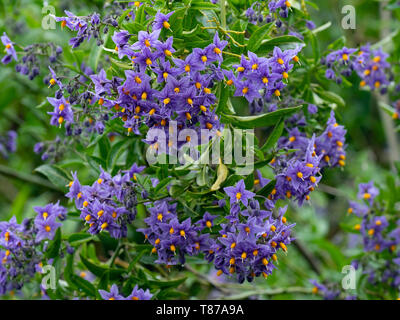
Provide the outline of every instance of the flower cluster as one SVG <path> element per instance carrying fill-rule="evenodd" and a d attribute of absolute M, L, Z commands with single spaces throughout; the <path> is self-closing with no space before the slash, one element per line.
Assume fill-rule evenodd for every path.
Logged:
<path fill-rule="evenodd" d="M 369 282 L 373 284 L 378 282 L 382 283 L 386 283 L 400 291 L 400 252 L 398 249 L 400 242 L 400 220 L 396 221 L 394 216 L 387 216 L 383 214 L 378 214 L 381 210 L 377 200 L 379 193 L 379 189 L 375 187 L 373 181 L 367 183 L 363 183 L 359 185 L 358 199 L 363 200 L 363 204 L 354 201 L 350 201 L 348 212 L 350 214 L 354 214 L 361 219 L 360 223 L 355 225 L 353 228 L 361 234 L 364 251 L 368 253 L 386 257 L 384 262 L 375 264 L 372 262 L 370 257 L 366 256 L 351 262 L 356 269 L 362 268 L 363 273 L 367 274 Z"/>
<path fill-rule="evenodd" d="M 272 0 L 268 3 L 268 7 L 271 13 L 273 13 L 277 12 L 283 18 L 287 18 L 289 14 L 289 11 L 292 5 L 291 5 L 290 1 L 286 0 Z"/>
<path fill-rule="evenodd" d="M 196 255 L 203 253 L 206 260 L 214 263 L 218 275 L 224 274 L 235 277 L 237 281 L 241 283 L 245 280 L 252 281 L 254 277 L 270 275 L 275 267 L 274 262 L 278 260 L 277 253 L 280 249 L 287 253 L 287 246 L 292 241 L 291 230 L 294 224 L 289 225 L 284 215 L 286 208 L 281 208 L 277 217 L 273 217 L 273 204 L 269 203 L 270 208 L 268 211 L 260 209 L 259 202 L 254 198 L 255 194 L 246 190 L 243 179 L 235 186 L 223 188 L 229 198 L 230 214 L 225 217 L 227 223 L 216 224 L 214 220 L 218 217 L 206 212 L 200 220 L 192 224 L 190 217 L 183 222 L 179 222 L 175 204 L 171 204 L 166 200 L 155 202 L 153 207 L 149 208 L 150 216 L 144 220 L 150 227 L 140 230 L 148 241 L 154 246 L 152 252 L 157 253 L 158 257 L 155 263 L 162 263 L 170 266 L 178 263 L 183 264 L 185 260 L 185 255 Z M 226 201 L 222 198 L 219 202 L 220 207 L 226 207 Z M 219 228 L 219 237 L 215 238 L 211 233 Z M 258 183 L 266 184 L 266 180 L 261 177 Z"/>
<path fill-rule="evenodd" d="M 389 84 L 389 72 L 391 65 L 386 61 L 389 55 L 382 51 L 382 49 L 371 49 L 369 44 L 358 49 L 351 48 L 351 49 L 345 47 L 339 50 L 329 53 L 321 62 L 327 67 L 326 74 L 326 79 L 336 80 L 336 82 L 340 84 L 342 80 L 341 76 L 348 77 L 355 71 L 361 79 L 360 86 L 363 87 L 368 87 L 372 90 L 379 89 L 382 94 L 386 92 Z"/>
<path fill-rule="evenodd" d="M 0 222 L 0 296 L 11 290 L 17 290 L 21 289 L 25 282 L 29 281 L 37 272 L 41 272 L 41 261 L 43 256 L 42 252 L 46 251 L 46 244 L 41 246 L 42 241 L 46 239 L 52 240 L 56 231 L 62 224 L 55 219 L 64 220 L 66 216 L 67 210 L 57 202 L 54 204 L 50 203 L 43 207 L 33 207 L 37 214 L 35 219 L 26 218 L 21 224 L 18 224 L 16 218 L 12 217 L 9 222 Z"/>
<path fill-rule="evenodd" d="M 227 82 L 228 85 L 234 84 L 236 88 L 235 96 L 243 96 L 251 103 L 255 99 L 262 99 L 268 102 L 274 97 L 280 98 L 283 89 L 287 86 L 283 81 L 288 79 L 289 73 L 293 68 L 292 62 L 300 61 L 297 55 L 303 47 L 299 46 L 296 49 L 283 51 L 279 47 L 275 47 L 271 58 L 260 58 L 252 52 L 248 52 L 248 60 L 243 54 L 241 59 L 240 64 L 234 65 L 237 74 L 235 76 L 232 71 L 226 71 L 224 72 L 228 79 Z"/>
<path fill-rule="evenodd" d="M 127 56 L 134 62 L 134 70 L 125 71 L 126 79 L 118 89 L 118 100 L 112 101 L 106 98 L 110 93 L 108 80 L 103 77 L 91 76 L 95 84 L 95 98 L 100 104 L 109 108 L 114 107 L 117 111 L 117 115 L 121 117 L 128 132 L 140 133 L 139 128 L 143 123 L 149 128 L 165 128 L 166 134 L 169 133 L 167 127 L 171 120 L 177 121 L 178 130 L 203 128 L 212 129 L 220 129 L 219 119 L 210 107 L 217 101 L 213 91 L 214 83 L 223 79 L 222 70 L 213 63 L 222 61 L 222 51 L 228 42 L 220 40 L 217 32 L 212 43 L 204 49 L 197 48 L 183 60 L 173 58 L 174 49 L 172 36 L 164 42 L 159 40 L 160 28 L 150 33 L 142 31 L 138 33 L 138 41 L 131 45 L 127 42 L 130 36 L 126 31 L 115 33 L 113 37 L 119 57 Z M 165 17 L 163 21 L 164 28 L 169 26 Z M 98 85 L 101 78 L 103 85 Z"/>
<path fill-rule="evenodd" d="M 333 111 L 332 111 L 325 130 L 317 137 L 314 136 L 310 139 L 303 133 L 299 130 L 297 125 L 288 130 L 288 137 L 281 137 L 278 142 L 278 148 L 286 150 L 296 150 L 295 152 L 283 154 L 274 158 L 270 164 L 273 167 L 276 174 L 276 185 L 269 197 L 272 200 L 287 198 L 292 198 L 298 201 L 300 205 L 305 201 L 310 200 L 310 194 L 315 188 L 321 179 L 321 169 L 325 167 L 345 166 L 345 137 L 346 131 L 343 126 L 337 124 Z M 300 119 L 296 124 L 303 120 Z"/>
<path fill-rule="evenodd" d="M 322 156 L 320 168 L 327 167 L 337 167 L 335 166 L 344 167 L 345 165 L 346 156 L 345 149 L 346 147 L 345 142 L 345 138 L 346 130 L 343 125 L 339 125 L 336 121 L 335 116 L 333 111 L 332 111 L 326 127 L 323 133 L 315 139 L 315 150 L 318 155 Z"/>
<path fill-rule="evenodd" d="M 144 229 L 137 229 L 145 235 L 145 239 L 153 246 L 152 253 L 157 253 L 158 257 L 155 263 L 165 264 L 168 266 L 185 263 L 185 255 L 194 256 L 209 248 L 209 234 L 200 235 L 199 231 L 203 228 L 192 224 L 190 217 L 182 222 L 178 221 L 178 216 L 176 208 L 177 204 L 171 204 L 167 199 L 154 202 L 154 206 L 149 209 L 150 216 L 144 220 L 149 227 Z M 213 217 L 206 214 L 203 219 L 209 219 L 204 223 L 210 227 L 212 226 Z"/>
<path fill-rule="evenodd" d="M 108 231 L 113 238 L 119 238 L 126 237 L 127 233 L 127 225 L 135 219 L 136 215 L 137 192 L 138 186 L 136 182 L 136 174 L 141 172 L 144 168 L 134 164 L 131 169 L 122 173 L 112 176 L 101 168 L 101 172 L 98 179 L 90 186 L 86 184 L 82 186 L 77 177 L 76 173 L 72 174 L 74 179 L 69 184 L 69 191 L 66 195 L 69 199 L 74 199 L 77 209 L 81 212 L 80 216 L 89 226 L 88 232 L 92 234 L 96 234 L 104 230 Z"/>
<path fill-rule="evenodd" d="M 15 152 L 17 147 L 16 141 L 17 139 L 17 135 L 16 131 L 12 130 L 9 130 L 5 136 L 0 136 L 0 153 L 4 158 L 8 158 L 9 154 Z"/>
<path fill-rule="evenodd" d="M 0 295 L 3 295 L 9 291 L 21 289 L 25 282 L 32 278 L 38 270 L 38 265 L 41 260 L 42 254 L 38 249 L 35 237 L 36 233 L 35 228 L 32 227 L 32 219 L 25 219 L 22 224 L 18 224 L 15 217 L 12 217 L 9 222 L 0 222 L 0 248 L 2 249 L 0 252 Z"/>
<path fill-rule="evenodd" d="M 262 275 L 266 278 L 277 267 L 273 264 L 278 260 L 277 254 L 279 250 L 287 253 L 287 247 L 293 239 L 291 236 L 291 230 L 295 224 L 288 224 L 285 215 L 286 207 L 280 208 L 277 217 L 274 217 L 272 210 L 274 205 L 269 203 L 269 210 L 262 210 L 258 201 L 254 198 L 255 194 L 246 190 L 243 179 L 235 186 L 223 188 L 229 197 L 230 209 L 230 215 L 225 218 L 229 221 L 225 224 L 221 224 L 222 230 L 219 231 L 220 236 L 212 246 L 208 260 L 214 259 L 214 267 L 218 270 L 218 274 L 234 275 L 240 284 L 246 279 L 250 282 L 256 277 Z"/>
<path fill-rule="evenodd" d="M 322 155 L 317 155 L 315 148 L 315 137 L 308 139 L 300 135 L 299 132 L 295 132 L 299 135 L 292 135 L 287 139 L 286 144 L 290 144 L 292 149 L 297 149 L 304 150 L 293 157 L 288 159 L 286 157 L 273 160 L 272 165 L 277 173 L 276 178 L 276 185 L 269 198 L 274 201 L 278 199 L 291 198 L 298 201 L 299 205 L 310 199 L 309 195 L 315 188 L 323 176 L 320 173 L 321 167 L 321 159 Z M 285 141 L 283 138 L 281 142 Z"/>
<path fill-rule="evenodd" d="M 62 28 L 66 27 L 73 31 L 77 31 L 77 36 L 70 39 L 69 44 L 74 48 L 79 47 L 81 43 L 87 40 L 89 41 L 92 37 L 97 39 L 97 45 L 102 45 L 103 41 L 100 37 L 100 18 L 99 14 L 95 13 L 87 17 L 79 17 L 68 11 L 65 11 L 67 17 L 56 17 L 56 21 L 61 23 Z M 115 20 L 111 20 L 110 24 L 115 27 L 119 25 Z"/>
<path fill-rule="evenodd" d="M 34 44 L 24 47 L 22 52 L 23 56 L 21 60 L 15 67 L 16 72 L 28 76 L 31 81 L 38 76 L 40 72 L 40 57 L 45 56 L 49 57 L 49 63 L 53 65 L 58 63 L 57 59 L 61 55 L 63 51 L 61 47 L 54 44 L 55 43 L 38 43 Z M 2 63 L 6 64 L 10 63 L 13 59 L 18 62 L 17 53 L 15 49 L 16 44 L 11 41 L 5 32 L 1 38 L 2 42 L 5 46 L 6 56 L 2 58 Z"/>
<path fill-rule="evenodd" d="M 125 297 L 121 294 L 119 292 L 117 285 L 113 284 L 111 287 L 109 292 L 108 292 L 104 290 L 99 290 L 99 292 L 103 300 L 150 300 L 153 296 L 148 289 L 145 292 L 143 289 L 139 289 L 137 285 L 134 288 L 129 296 Z"/>

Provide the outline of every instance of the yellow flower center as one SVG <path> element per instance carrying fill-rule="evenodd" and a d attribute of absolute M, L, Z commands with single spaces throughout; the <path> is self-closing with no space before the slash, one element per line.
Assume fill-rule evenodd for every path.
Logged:
<path fill-rule="evenodd" d="M 170 23 L 169 25 L 168 21 L 164 21 L 163 23 L 163 27 L 167 29 L 171 28 L 170 27 Z"/>

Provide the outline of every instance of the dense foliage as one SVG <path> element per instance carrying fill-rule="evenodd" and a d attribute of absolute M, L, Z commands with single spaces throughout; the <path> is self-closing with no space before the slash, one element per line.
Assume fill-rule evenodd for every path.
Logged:
<path fill-rule="evenodd" d="M 43 7 L 41 1 L 22 1 L 17 8 L 5 0 L 1 11 L 3 52 L 0 73 L 2 118 L 0 122 L 0 182 L 2 207 L 0 211 L 0 293 L 4 298 L 141 300 L 158 299 L 218 298 L 398 299 L 400 286 L 400 240 L 399 191 L 400 157 L 396 125 L 400 119 L 399 32 L 400 2 L 374 3 L 377 26 L 359 25 L 345 36 L 343 17 L 325 16 L 333 5 L 340 14 L 342 8 L 334 1 L 321 4 L 300 0 L 248 0 L 116 1 L 57 1 L 55 7 Z M 370 15 L 373 10 L 360 2 L 356 8 L 357 17 Z"/>

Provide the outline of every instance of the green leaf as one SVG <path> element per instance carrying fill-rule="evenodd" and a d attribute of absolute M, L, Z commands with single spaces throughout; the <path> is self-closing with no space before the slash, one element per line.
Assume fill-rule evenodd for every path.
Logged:
<path fill-rule="evenodd" d="M 116 280 L 120 278 L 123 273 L 125 273 L 125 271 L 120 269 L 109 269 L 108 267 L 100 266 L 97 265 L 93 263 L 87 259 L 82 255 L 80 255 L 81 260 L 83 264 L 87 267 L 87 269 L 95 275 L 99 277 L 102 277 L 104 273 L 108 271 L 109 272 L 110 280 Z"/>
<path fill-rule="evenodd" d="M 68 237 L 68 241 L 71 246 L 76 246 L 81 244 L 95 239 L 95 236 L 92 235 L 88 233 L 80 232 L 82 233 L 77 233 L 73 234 Z"/>
<path fill-rule="evenodd" d="M 196 10 L 220 10 L 219 6 L 215 4 L 213 4 L 209 2 L 192 2 L 190 8 Z"/>
<path fill-rule="evenodd" d="M 386 113 L 392 117 L 395 112 L 395 109 L 391 106 L 381 101 L 378 102 L 379 107 L 381 107 Z"/>
<path fill-rule="evenodd" d="M 161 189 L 166 188 L 167 185 L 173 180 L 175 179 L 172 177 L 168 177 L 164 179 L 159 182 L 154 190 L 156 194 L 157 193 L 160 192 Z"/>
<path fill-rule="evenodd" d="M 132 65 L 128 63 L 120 61 L 111 57 L 109 57 L 110 60 L 113 64 L 122 69 L 129 70 L 133 69 L 132 68 Z"/>
<path fill-rule="evenodd" d="M 183 25 L 183 21 L 185 16 L 187 12 L 187 10 L 186 8 L 182 8 L 175 11 L 174 13 L 170 18 L 169 23 L 170 21 L 171 29 L 175 32 L 173 33 L 178 34 L 182 33 Z"/>
<path fill-rule="evenodd" d="M 345 264 L 346 266 L 346 258 L 342 252 L 337 246 L 330 242 L 324 239 L 314 239 L 316 240 L 311 240 L 312 243 L 316 245 L 321 252 L 329 254 L 332 260 L 335 264 L 337 268 L 342 268 Z"/>
<path fill-rule="evenodd" d="M 255 193 L 258 195 L 261 195 L 267 197 L 271 194 L 272 190 L 275 188 L 276 180 L 272 180 L 265 186 Z"/>
<path fill-rule="evenodd" d="M 273 130 L 269 136 L 266 142 L 261 148 L 261 150 L 265 152 L 274 147 L 278 140 L 281 136 L 284 128 L 284 122 L 281 118 L 278 123 Z"/>
<path fill-rule="evenodd" d="M 259 28 L 250 36 L 249 41 L 247 47 L 249 51 L 254 52 L 259 48 L 262 42 L 268 35 L 274 27 L 275 26 L 275 22 L 271 22 Z"/>
<path fill-rule="evenodd" d="M 311 31 L 314 34 L 316 34 L 325 30 L 331 27 L 332 23 L 330 21 L 316 28 Z"/>
<path fill-rule="evenodd" d="M 97 45 L 96 41 L 93 41 L 92 47 L 91 48 L 89 57 L 88 62 L 90 67 L 95 71 L 97 70 L 98 64 L 101 56 L 103 52 L 103 47 Z M 103 38 L 104 43 L 107 43 L 109 33 L 108 33 L 104 35 Z"/>
<path fill-rule="evenodd" d="M 73 283 L 76 285 L 77 289 L 82 291 L 87 294 L 87 295 L 92 297 L 96 297 L 97 293 L 97 291 L 93 284 L 79 276 L 73 274 L 70 279 L 72 283 Z"/>
<path fill-rule="evenodd" d="M 139 24 L 144 24 L 144 23 L 146 19 L 146 15 L 145 10 L 144 12 L 145 6 L 143 5 L 138 8 L 140 9 L 137 9 L 135 18 L 135 22 Z"/>
<path fill-rule="evenodd" d="M 217 93 L 218 103 L 216 107 L 215 112 L 218 114 L 234 114 L 235 112 L 231 104 L 228 104 L 229 99 L 230 95 L 230 91 L 228 87 L 225 87 L 223 82 L 222 82 L 218 84 Z"/>
<path fill-rule="evenodd" d="M 256 128 L 263 127 L 267 127 L 276 124 L 281 118 L 285 118 L 297 112 L 302 106 L 298 106 L 294 107 L 282 109 L 272 112 L 264 114 L 253 116 L 243 116 L 226 115 L 222 115 L 222 118 L 225 123 L 231 123 L 235 126 L 246 129 Z"/>
<path fill-rule="evenodd" d="M 315 88 L 315 92 L 324 100 L 328 102 L 333 103 L 337 105 L 337 107 L 343 107 L 345 106 L 345 102 L 344 99 L 337 94 L 333 92 L 324 90 L 322 89 Z"/>
<path fill-rule="evenodd" d="M 97 288 L 99 290 L 106 290 L 108 289 L 109 277 L 109 273 L 107 270 L 102 276 L 99 281 Z"/>
<path fill-rule="evenodd" d="M 117 161 L 120 156 L 120 155 L 126 150 L 122 148 L 126 145 L 125 144 L 129 141 L 129 139 L 125 139 L 116 143 L 112 146 L 107 158 L 107 167 L 110 171 L 111 170 L 114 168 Z"/>
<path fill-rule="evenodd" d="M 285 48 L 290 46 L 293 47 L 299 44 L 303 44 L 304 42 L 298 38 L 294 36 L 288 35 L 284 35 L 286 36 L 281 36 L 268 40 L 264 40 L 259 47 L 259 48 L 256 52 L 256 54 L 261 55 L 266 54 L 270 52 L 277 46 L 282 47 L 284 46 Z"/>
<path fill-rule="evenodd" d="M 162 288 L 164 289 L 173 287 L 174 288 L 178 287 L 181 284 L 186 281 L 187 277 L 185 277 L 180 279 L 168 281 L 159 281 L 149 280 L 148 283 L 151 287 L 156 288 Z"/>
<path fill-rule="evenodd" d="M 57 257 L 59 254 L 59 252 L 61 244 L 61 228 L 58 228 L 52 241 L 50 245 L 46 251 L 45 256 L 49 259 Z"/>
<path fill-rule="evenodd" d="M 42 174 L 48 178 L 48 180 L 61 190 L 64 191 L 69 183 L 70 180 L 68 176 L 64 170 L 59 167 L 55 165 L 51 165 L 45 164 L 35 169 L 34 171 Z"/>
<path fill-rule="evenodd" d="M 65 280 L 72 288 L 73 290 L 75 287 L 75 285 L 72 280 L 73 272 L 73 267 L 74 253 L 72 254 L 68 254 L 66 260 L 66 266 L 64 270 L 63 276 Z"/>

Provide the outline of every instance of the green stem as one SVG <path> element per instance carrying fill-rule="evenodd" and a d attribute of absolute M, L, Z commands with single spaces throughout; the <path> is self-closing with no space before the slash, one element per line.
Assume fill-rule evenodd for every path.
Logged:
<path fill-rule="evenodd" d="M 223 29 L 226 29 L 226 7 L 225 0 L 220 0 L 221 16 L 221 24 Z"/>
<path fill-rule="evenodd" d="M 221 296 L 220 299 L 225 300 L 238 300 L 247 298 L 251 296 L 260 295 L 272 296 L 276 295 L 287 294 L 312 294 L 313 289 L 311 288 L 297 287 L 289 287 L 287 288 L 280 288 L 268 290 L 256 290 L 248 291 L 241 293 L 233 295 Z"/>
<path fill-rule="evenodd" d="M 400 161 L 400 153 L 398 139 L 393 122 L 390 116 L 378 105 L 378 108 L 385 133 L 387 139 L 388 147 L 388 153 L 390 164 L 393 171 L 395 168 L 395 162 Z M 385 9 L 389 1 L 381 1 L 380 4 L 380 19 L 381 23 L 380 38 L 383 39 L 390 33 L 391 12 Z M 389 104 L 389 100 L 387 94 L 381 96 L 376 92 L 375 96 L 377 103 L 380 99 L 383 103 Z"/>
<path fill-rule="evenodd" d="M 121 241 L 122 240 L 120 240 L 117 247 L 114 252 L 112 257 L 111 257 L 109 265 L 111 269 L 112 265 L 113 266 L 115 261 L 119 254 L 120 249 L 124 246 L 123 245 Z"/>
<path fill-rule="evenodd" d="M 44 179 L 28 174 L 21 172 L 19 172 L 13 169 L 3 165 L 0 165 L 0 174 L 12 178 L 25 182 L 26 182 L 39 186 L 49 189 L 53 191 L 61 192 L 58 188 L 48 183 L 48 181 Z"/>

